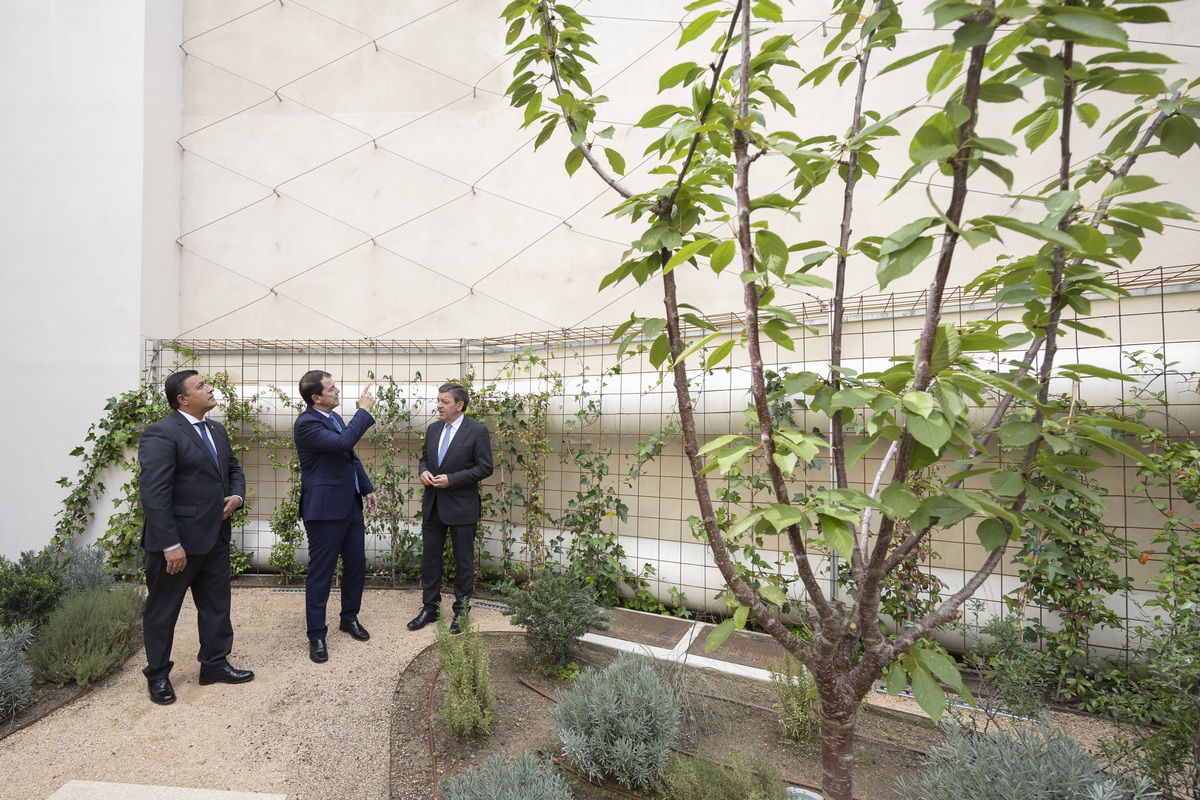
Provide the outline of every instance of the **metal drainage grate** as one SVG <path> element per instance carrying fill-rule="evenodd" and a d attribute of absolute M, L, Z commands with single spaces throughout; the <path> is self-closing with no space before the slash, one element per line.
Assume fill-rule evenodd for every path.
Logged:
<path fill-rule="evenodd" d="M 299 588 L 272 588 L 269 593 L 298 594 L 303 594 L 307 590 Z M 329 593 L 332 595 L 340 595 L 340 589 L 334 589 Z"/>
<path fill-rule="evenodd" d="M 470 604 L 472 606 L 501 611 L 511 611 L 511 608 L 505 605 L 497 603 L 473 599 Z"/>

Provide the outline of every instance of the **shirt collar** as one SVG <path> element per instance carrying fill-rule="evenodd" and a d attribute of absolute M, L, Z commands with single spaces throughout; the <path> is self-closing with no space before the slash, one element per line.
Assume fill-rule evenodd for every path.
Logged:
<path fill-rule="evenodd" d="M 187 420 L 193 425 L 201 424 L 204 421 L 195 417 L 181 410 L 177 409 L 178 413 L 185 417 L 186 421 Z"/>

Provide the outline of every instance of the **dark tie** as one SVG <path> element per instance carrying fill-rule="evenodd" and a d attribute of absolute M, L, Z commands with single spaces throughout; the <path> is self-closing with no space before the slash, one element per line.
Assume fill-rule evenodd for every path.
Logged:
<path fill-rule="evenodd" d="M 220 460 L 212 440 L 209 434 L 207 423 L 201 420 L 197 425 L 201 438 L 212 456 L 219 470 L 220 467 Z"/>
<path fill-rule="evenodd" d="M 329 417 L 336 431 L 340 433 L 343 429 L 338 417 L 330 413 Z M 361 494 L 358 478 L 355 472 L 355 492 Z"/>

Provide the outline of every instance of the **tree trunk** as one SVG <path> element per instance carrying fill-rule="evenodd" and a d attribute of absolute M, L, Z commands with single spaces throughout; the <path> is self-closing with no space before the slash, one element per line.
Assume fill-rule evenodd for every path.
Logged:
<path fill-rule="evenodd" d="M 832 703 L 838 707 L 828 714 L 826 703 L 822 699 L 821 728 L 821 747 L 823 778 L 823 795 L 826 800 L 852 800 L 852 776 L 856 720 L 854 711 L 858 703 L 847 702 L 847 698 L 840 697 Z"/>

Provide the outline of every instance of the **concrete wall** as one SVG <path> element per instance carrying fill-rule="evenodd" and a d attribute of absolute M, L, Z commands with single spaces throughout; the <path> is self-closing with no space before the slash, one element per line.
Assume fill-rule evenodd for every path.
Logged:
<path fill-rule="evenodd" d="M 170 336 L 178 331 L 178 148 L 181 90 L 179 40 L 183 0 L 54 0 L 17 0 L 0 5 L 0 182 L 0 342 L 0 361 L 17 416 L 6 426 L 4 459 L 0 460 L 0 553 L 10 557 L 48 542 L 64 491 L 55 481 L 76 472 L 80 463 L 69 455 L 103 411 L 104 399 L 136 385 L 141 373 L 145 336 Z"/>

